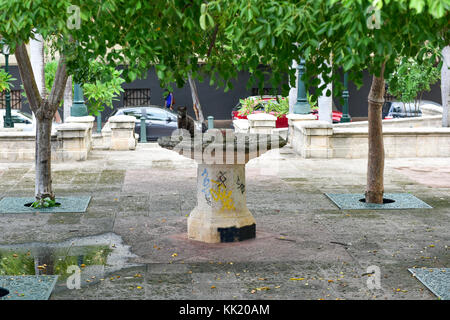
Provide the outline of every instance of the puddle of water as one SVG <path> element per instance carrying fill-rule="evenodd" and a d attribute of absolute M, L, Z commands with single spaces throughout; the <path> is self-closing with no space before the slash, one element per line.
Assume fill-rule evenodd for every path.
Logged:
<path fill-rule="evenodd" d="M 67 273 L 68 267 L 73 265 L 78 266 L 81 270 L 81 286 L 95 283 L 105 278 L 110 274 L 122 269 L 142 265 L 129 262 L 130 259 L 138 257 L 130 252 L 130 246 L 124 245 L 121 237 L 113 233 L 108 233 L 101 235 L 69 239 L 63 242 L 55 243 L 41 243 L 37 242 L 13 245 L 0 245 L 0 275 L 58 275 L 58 282 L 55 288 L 55 292 L 66 288 L 66 281 L 74 272 Z"/>

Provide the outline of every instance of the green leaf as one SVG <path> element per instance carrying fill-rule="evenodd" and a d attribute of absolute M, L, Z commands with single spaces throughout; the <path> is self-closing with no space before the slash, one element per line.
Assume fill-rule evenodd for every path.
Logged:
<path fill-rule="evenodd" d="M 203 14 L 201 15 L 199 20 L 201 29 L 206 30 L 206 16 L 207 15 Z"/>
<path fill-rule="evenodd" d="M 266 43 L 266 38 L 262 38 L 259 42 L 259 49 L 263 49 Z"/>

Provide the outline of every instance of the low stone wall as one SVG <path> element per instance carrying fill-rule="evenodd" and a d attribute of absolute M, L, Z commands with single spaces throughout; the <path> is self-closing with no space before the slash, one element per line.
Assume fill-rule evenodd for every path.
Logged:
<path fill-rule="evenodd" d="M 114 150 L 135 150 L 139 137 L 134 131 L 135 127 L 135 117 L 122 115 L 111 117 L 105 124 L 100 133 L 93 133 L 93 149 Z"/>
<path fill-rule="evenodd" d="M 79 123 L 86 124 L 88 128 L 88 132 L 87 136 L 88 138 L 87 143 L 87 147 L 89 150 L 92 149 L 93 142 L 92 133 L 93 135 L 93 130 L 92 130 L 94 125 L 95 117 L 91 116 L 75 117 L 70 116 L 72 117 L 68 117 L 65 121 L 65 123 Z"/>
<path fill-rule="evenodd" d="M 327 122 L 319 121 L 307 121 L 294 124 L 294 134 L 291 145 L 297 154 L 305 158 L 367 158 L 368 152 L 368 131 L 367 127 L 352 127 L 333 126 Z M 428 127 L 406 128 L 399 128 L 385 127 L 383 130 L 385 154 L 387 158 L 412 157 L 450 157 L 450 128 Z"/>
<path fill-rule="evenodd" d="M 402 127 L 407 128 L 430 127 L 436 128 L 442 126 L 442 114 L 440 115 L 434 115 L 408 118 L 404 118 L 386 119 L 382 121 L 383 128 L 398 128 Z M 359 128 L 368 127 L 368 121 L 359 121 L 358 122 L 340 123 L 334 124 L 334 128 Z"/>
<path fill-rule="evenodd" d="M 401 118 L 389 119 L 382 120 L 383 128 L 397 128 L 404 127 L 411 128 L 426 127 L 430 127 L 437 128 L 442 126 L 442 108 L 434 105 L 428 104 L 420 107 L 422 112 L 422 117 Z M 334 128 L 353 128 L 368 127 L 368 121 L 356 121 L 358 122 L 341 123 L 333 124 Z"/>
<path fill-rule="evenodd" d="M 65 123 L 58 126 L 51 136 L 51 140 L 52 160 L 57 161 L 74 161 L 86 160 L 90 149 L 89 125 L 81 123 Z M 35 157 L 35 133 L 28 131 L 0 131 L 0 161 L 32 161 Z"/>
<path fill-rule="evenodd" d="M 333 158 L 333 153 L 330 138 L 333 134 L 333 129 L 331 124 L 324 121 L 313 120 L 311 121 L 298 121 L 293 124 L 293 132 L 291 138 L 291 145 L 295 152 L 304 158 Z"/>
<path fill-rule="evenodd" d="M 135 117 L 125 116 L 121 116 L 111 117 L 109 122 L 104 127 L 101 134 L 93 134 L 92 130 L 94 121 L 94 117 L 89 116 L 85 117 L 69 117 L 65 123 L 61 124 L 54 128 L 51 138 L 52 161 L 82 161 L 87 159 L 89 153 L 92 148 L 118 150 L 135 150 L 138 139 L 134 133 Z M 35 159 L 35 133 L 31 131 L 22 131 L 15 129 L 7 129 L 5 130 L 0 130 L 0 161 L 31 161 Z"/>
<path fill-rule="evenodd" d="M 57 148 L 54 153 L 57 160 L 64 161 L 70 161 L 74 160 L 78 161 L 87 160 L 88 154 L 92 147 L 92 126 L 88 123 L 76 122 L 60 124 L 57 128 Z"/>
<path fill-rule="evenodd" d="M 277 118 L 273 115 L 266 113 L 254 113 L 256 114 L 251 114 L 247 116 L 249 128 L 249 133 L 262 134 L 271 134 L 273 129 L 275 129 L 276 125 L 276 122 Z"/>
<path fill-rule="evenodd" d="M 236 119 L 231 123 L 233 123 L 234 131 L 237 133 L 248 133 L 249 131 L 249 121 L 246 119 Z"/>
<path fill-rule="evenodd" d="M 387 158 L 416 157 L 450 157 L 450 128 L 433 128 L 421 127 L 419 128 L 387 128 L 383 130 L 385 154 Z M 368 133 L 366 129 L 353 128 L 355 129 L 333 129 L 333 135 L 330 142 L 331 147 L 333 150 L 333 157 L 340 158 L 366 158 L 368 153 Z"/>
<path fill-rule="evenodd" d="M 34 160 L 35 154 L 35 133 L 28 131 L 0 131 L 0 161 L 13 161 L 30 160 Z M 56 135 L 52 135 L 52 155 L 57 148 Z"/>

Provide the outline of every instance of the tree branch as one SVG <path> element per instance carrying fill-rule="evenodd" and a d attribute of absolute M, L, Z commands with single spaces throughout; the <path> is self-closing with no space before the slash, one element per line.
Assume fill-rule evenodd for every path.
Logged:
<path fill-rule="evenodd" d="M 207 55 L 207 57 L 209 57 L 211 53 L 213 48 L 215 45 L 217 35 L 219 26 L 220 25 L 216 24 L 211 40 Z"/>
<path fill-rule="evenodd" d="M 42 99 L 39 92 L 35 79 L 30 60 L 25 44 L 23 42 L 16 47 L 15 54 L 16 59 L 18 64 L 20 76 L 22 81 L 31 110 L 36 114 L 37 110 L 42 103 Z"/>
<path fill-rule="evenodd" d="M 66 62 L 65 55 L 61 54 L 60 58 L 56 72 L 51 92 L 48 99 L 49 100 L 49 104 L 53 109 L 53 114 L 55 113 L 62 100 L 64 93 L 68 77 L 65 60 Z"/>

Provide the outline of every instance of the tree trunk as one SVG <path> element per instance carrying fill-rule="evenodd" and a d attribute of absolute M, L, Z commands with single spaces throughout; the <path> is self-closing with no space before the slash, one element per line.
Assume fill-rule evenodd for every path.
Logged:
<path fill-rule="evenodd" d="M 450 68 L 450 46 L 446 46 L 442 51 L 442 53 L 444 60 L 441 71 L 441 94 L 443 110 L 442 127 L 450 127 Z"/>
<path fill-rule="evenodd" d="M 68 76 L 66 70 L 65 59 L 64 55 L 61 55 L 56 72 L 53 86 L 47 99 L 43 99 L 40 94 L 33 71 L 32 65 L 25 44 L 21 43 L 16 47 L 15 54 L 19 69 L 20 74 L 30 107 L 36 117 L 36 134 L 35 157 L 35 169 L 36 173 L 35 188 L 35 196 L 37 201 L 47 197 L 54 199 L 54 195 L 52 190 L 51 167 L 51 138 L 52 120 L 56 112 L 58 107 L 61 103 Z"/>
<path fill-rule="evenodd" d="M 383 200 L 384 184 L 383 186 L 384 163 L 384 151 L 382 125 L 382 108 L 384 101 L 385 82 L 384 79 L 384 63 L 381 69 L 380 77 L 373 76 L 372 84 L 368 98 L 368 160 L 367 183 L 365 195 L 365 199 L 366 203 L 373 203 L 382 204 Z"/>
<path fill-rule="evenodd" d="M 51 139 L 52 119 L 45 118 L 41 116 L 37 116 L 36 119 L 37 122 L 36 127 L 36 140 L 35 171 L 35 197 L 37 201 L 48 197 L 54 200 L 55 197 L 52 189 L 51 166 Z"/>
<path fill-rule="evenodd" d="M 327 90 L 331 90 L 329 91 L 332 92 L 332 84 L 328 83 L 325 88 L 320 97 L 318 97 L 318 116 L 319 120 L 324 121 L 325 121 L 332 124 L 333 123 L 332 118 L 332 112 L 333 98 L 332 100 L 333 95 L 327 96 L 326 94 Z M 324 81 L 321 73 L 320 75 L 319 75 L 320 83 L 319 87 L 320 86 L 324 85 Z M 332 63 L 330 58 L 330 63 L 327 63 L 328 66 Z M 329 76 L 333 75 L 330 72 Z"/>
<path fill-rule="evenodd" d="M 69 77 L 67 81 L 66 87 L 64 91 L 64 95 L 63 104 L 64 104 L 63 111 L 63 118 L 65 123 L 68 117 L 70 117 L 70 110 L 73 103 L 72 92 L 72 77 Z"/>
<path fill-rule="evenodd" d="M 39 92 L 42 98 L 45 98 L 46 94 L 45 79 L 45 72 L 44 49 L 44 39 L 40 34 L 36 34 L 34 39 L 30 39 L 29 48 L 30 46 L 30 58 L 31 64 L 33 71 L 34 76 Z"/>
<path fill-rule="evenodd" d="M 199 121 L 202 123 L 204 122 L 204 118 L 201 107 L 195 82 L 190 73 L 189 72 L 188 79 L 191 90 L 191 93 L 193 104 L 194 111 L 197 119 Z"/>

